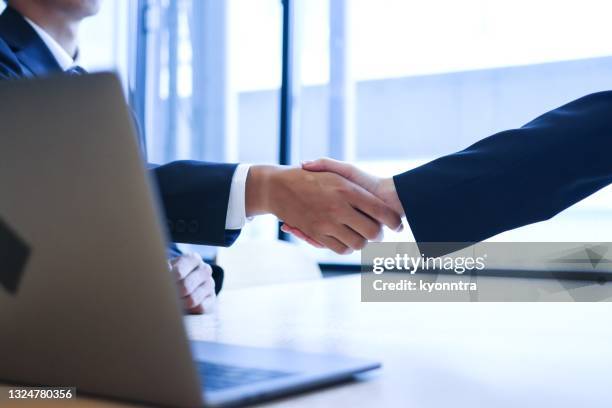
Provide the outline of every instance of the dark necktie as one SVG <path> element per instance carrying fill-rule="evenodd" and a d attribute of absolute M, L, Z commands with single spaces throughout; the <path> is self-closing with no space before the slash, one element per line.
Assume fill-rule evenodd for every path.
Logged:
<path fill-rule="evenodd" d="M 77 65 L 75 65 L 66 70 L 65 73 L 69 75 L 84 75 L 88 73 L 85 69 Z"/>

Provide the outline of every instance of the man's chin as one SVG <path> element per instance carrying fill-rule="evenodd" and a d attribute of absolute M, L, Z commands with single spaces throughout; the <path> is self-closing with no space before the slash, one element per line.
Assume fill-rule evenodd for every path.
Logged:
<path fill-rule="evenodd" d="M 94 16 L 99 13 L 101 5 L 101 0 L 73 0 L 67 4 L 69 8 L 69 13 L 72 14 L 73 18 L 80 20 L 89 17 Z"/>
<path fill-rule="evenodd" d="M 88 1 L 86 7 L 84 7 L 83 14 L 82 18 L 85 18 L 94 16 L 98 14 L 100 10 L 101 4 L 101 2 L 96 0 L 90 0 L 92 1 Z"/>

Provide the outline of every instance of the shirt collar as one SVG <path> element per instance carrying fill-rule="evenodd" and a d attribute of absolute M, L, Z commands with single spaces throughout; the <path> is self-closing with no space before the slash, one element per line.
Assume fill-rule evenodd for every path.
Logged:
<path fill-rule="evenodd" d="M 46 31 L 31 20 L 24 16 L 24 18 L 32 27 L 36 32 L 41 39 L 45 44 L 58 63 L 62 70 L 66 71 L 67 70 L 75 65 L 75 61 L 61 45 L 50 35 Z"/>

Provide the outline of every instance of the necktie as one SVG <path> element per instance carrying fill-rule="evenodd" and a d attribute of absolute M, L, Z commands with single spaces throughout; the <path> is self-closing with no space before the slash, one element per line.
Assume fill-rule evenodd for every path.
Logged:
<path fill-rule="evenodd" d="M 88 73 L 85 69 L 80 66 L 76 65 L 75 65 L 66 70 L 65 73 L 68 75 L 84 75 Z"/>

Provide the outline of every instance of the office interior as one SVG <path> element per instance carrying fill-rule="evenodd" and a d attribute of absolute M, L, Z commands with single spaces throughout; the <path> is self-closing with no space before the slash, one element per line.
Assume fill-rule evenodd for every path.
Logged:
<path fill-rule="evenodd" d="M 441 156 L 458 151 L 487 136 L 503 130 L 519 127 L 541 114 L 587 94 L 611 88 L 610 53 L 605 20 L 609 5 L 596 0 L 578 4 L 557 4 L 549 1 L 493 2 L 413 1 L 401 0 L 336 2 L 328 0 L 298 1 L 288 22 L 291 26 L 290 100 L 292 122 L 286 132 L 291 140 L 286 162 L 296 166 L 302 161 L 327 156 L 356 163 L 363 169 L 382 176 L 397 174 Z M 278 0 L 193 1 L 104 1 L 99 15 L 83 22 L 79 63 L 90 71 L 114 70 L 122 77 L 130 102 L 145 125 L 148 159 L 156 164 L 181 159 L 250 163 L 278 163 L 280 158 L 281 94 L 283 63 L 283 6 Z M 602 228 L 612 207 L 612 192 L 608 187 L 557 216 L 554 222 L 529 225 L 492 238 L 501 241 L 606 241 L 608 228 Z M 278 225 L 274 217 L 262 217 L 246 225 L 238 244 L 278 240 Z M 304 254 L 327 267 L 359 264 L 359 253 L 341 257 L 327 250 L 316 250 L 299 241 L 291 240 Z M 410 240 L 412 236 L 386 231 L 385 240 Z"/>
<path fill-rule="evenodd" d="M 276 163 L 299 166 L 302 161 L 325 157 L 348 161 L 378 176 L 391 176 L 462 149 L 483 138 L 503 130 L 519 127 L 541 114 L 587 94 L 612 89 L 612 3 L 596 0 L 573 2 L 545 0 L 103 0 L 100 13 L 82 24 L 78 63 L 90 72 L 113 71 L 121 78 L 125 96 L 145 132 L 147 161 L 160 164 L 182 159 L 237 163 Z M 568 406 L 586 401 L 586 406 L 608 406 L 606 371 L 610 356 L 605 340 L 610 338 L 607 306 L 592 304 L 530 304 L 360 303 L 358 279 L 360 268 L 360 251 L 345 256 L 312 246 L 279 230 L 279 220 L 270 215 L 248 221 L 236 243 L 230 249 L 181 244 L 181 249 L 199 253 L 225 268 L 224 288 L 213 316 L 186 316 L 187 330 L 194 339 L 238 342 L 258 346 L 278 345 L 313 351 L 345 351 L 386 359 L 381 372 L 347 387 L 281 400 L 269 406 L 333 406 L 380 401 L 383 406 L 450 406 L 455 394 L 457 406 L 541 406 Z M 552 242 L 608 242 L 612 229 L 612 187 L 606 187 L 550 220 L 501 233 L 489 241 Z M 400 233 L 385 229 L 385 241 L 412 241 L 409 227 Z M 412 316 L 407 327 L 394 326 L 403 313 Z M 239 305 L 256 304 L 250 314 Z M 295 305 L 301 292 L 307 305 Z M 403 380 L 413 384 L 408 395 Z M 286 329 L 286 338 L 275 332 Z"/>

